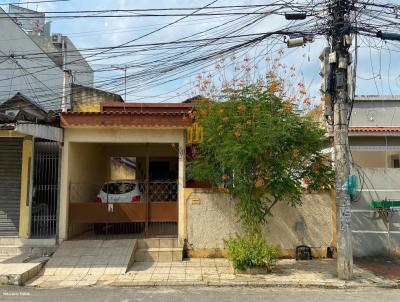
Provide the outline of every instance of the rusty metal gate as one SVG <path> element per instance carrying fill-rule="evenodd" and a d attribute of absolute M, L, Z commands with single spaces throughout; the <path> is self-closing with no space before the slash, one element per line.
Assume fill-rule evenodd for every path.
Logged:
<path fill-rule="evenodd" d="M 35 140 L 34 147 L 33 170 L 32 196 L 30 234 L 31 238 L 51 238 L 56 236 L 57 232 L 58 194 L 59 196 L 59 168 L 60 152 L 59 143 L 57 142 L 42 140 Z"/>

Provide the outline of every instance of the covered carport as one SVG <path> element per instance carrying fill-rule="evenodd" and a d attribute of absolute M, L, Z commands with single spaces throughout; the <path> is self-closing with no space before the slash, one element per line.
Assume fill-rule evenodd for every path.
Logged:
<path fill-rule="evenodd" d="M 141 237 L 169 236 L 183 238 L 183 224 L 184 220 L 183 191 L 185 168 L 185 130 L 189 123 L 188 115 L 192 109 L 192 104 L 118 104 L 112 103 L 103 106 L 102 111 L 94 113 L 63 113 L 61 120 L 64 131 L 64 142 L 62 164 L 60 196 L 60 239 L 65 240 L 92 230 L 94 226 L 105 225 L 105 232 L 131 233 Z M 143 194 L 139 202 L 126 202 L 120 203 L 96 202 L 96 197 L 101 190 L 108 191 L 103 188 L 107 182 L 120 180 L 134 180 Z"/>

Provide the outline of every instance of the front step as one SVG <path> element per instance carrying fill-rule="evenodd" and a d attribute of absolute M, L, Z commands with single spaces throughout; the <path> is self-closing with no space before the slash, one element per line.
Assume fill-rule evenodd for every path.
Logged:
<path fill-rule="evenodd" d="M 17 237 L 0 237 L 0 257 L 1 259 L 18 256 L 24 254 L 31 256 L 33 255 L 38 256 L 42 256 L 50 254 L 54 252 L 56 248 L 55 240 L 51 239 L 24 239 Z"/>
<path fill-rule="evenodd" d="M 138 247 L 135 254 L 135 261 L 140 262 L 163 262 L 182 261 L 183 257 L 183 247 L 179 247 L 178 240 L 173 238 L 153 238 L 147 239 L 138 240 Z"/>

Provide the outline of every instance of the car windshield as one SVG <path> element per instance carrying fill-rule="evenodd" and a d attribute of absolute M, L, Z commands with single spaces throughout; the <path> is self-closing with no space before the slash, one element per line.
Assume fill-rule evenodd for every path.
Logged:
<path fill-rule="evenodd" d="M 135 189 L 136 185 L 135 183 L 122 182 L 120 183 L 107 183 L 103 185 L 102 191 L 109 194 L 124 194 L 132 191 Z"/>

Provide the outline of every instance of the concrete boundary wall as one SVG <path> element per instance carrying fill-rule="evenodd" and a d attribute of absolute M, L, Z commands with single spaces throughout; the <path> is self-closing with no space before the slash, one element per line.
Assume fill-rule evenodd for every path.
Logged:
<path fill-rule="evenodd" d="M 400 208 L 394 208 L 386 217 L 371 207 L 372 200 L 400 200 L 400 169 L 382 168 L 362 168 L 360 171 L 361 178 L 359 182 L 359 200 L 352 203 L 352 219 L 353 241 L 353 248 L 354 256 L 358 257 L 369 256 L 400 256 Z"/>
<path fill-rule="evenodd" d="M 273 209 L 273 217 L 269 217 L 269 222 L 264 229 L 264 233 L 269 243 L 281 246 L 283 256 L 294 256 L 296 246 L 305 244 L 312 247 L 314 256 L 319 257 L 325 257 L 327 248 L 336 245 L 335 238 L 335 217 L 331 191 L 317 194 L 303 194 L 303 205 L 295 208 L 283 203 L 277 204 Z M 225 256 L 224 240 L 241 231 L 240 225 L 235 216 L 234 202 L 228 194 L 213 192 L 202 189 L 185 189 L 185 197 L 187 209 L 186 228 L 187 247 L 190 255 L 200 257 L 212 257 Z"/>

